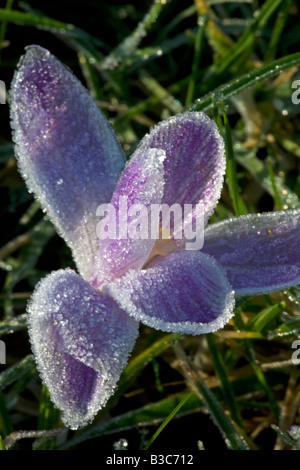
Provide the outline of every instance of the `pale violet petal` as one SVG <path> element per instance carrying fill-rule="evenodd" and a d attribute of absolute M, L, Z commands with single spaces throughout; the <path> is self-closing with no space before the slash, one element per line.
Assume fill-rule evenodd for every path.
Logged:
<path fill-rule="evenodd" d="M 29 189 L 35 194 L 55 225 L 59 233 L 70 246 L 80 272 L 87 280 L 90 276 L 94 260 L 97 254 L 98 240 L 96 234 L 96 209 L 99 204 L 110 201 L 118 178 L 124 166 L 124 157 L 111 127 L 97 105 L 77 78 L 48 51 L 38 46 L 30 46 L 20 61 L 11 86 L 10 95 L 11 121 L 16 156 L 20 170 L 27 183 Z"/>
<path fill-rule="evenodd" d="M 222 269 L 213 258 L 198 251 L 188 251 L 178 250 L 158 262 L 154 266 L 142 271 L 130 270 L 126 275 L 103 287 L 103 293 L 113 298 L 129 315 L 151 327 L 165 331 L 172 331 L 184 334 L 196 335 L 213 331 L 222 328 L 227 321 L 233 316 L 234 294 Z"/>
<path fill-rule="evenodd" d="M 166 204 L 170 207 L 177 204 L 182 208 L 183 227 L 192 227 L 197 217 L 203 219 L 204 226 L 213 211 L 220 197 L 225 170 L 226 160 L 223 140 L 214 121 L 202 112 L 186 112 L 174 116 L 157 124 L 142 140 L 134 155 L 142 153 L 149 148 L 158 148 L 164 150 L 166 154 L 164 165 L 165 183 L 162 204 Z M 181 231 L 182 236 L 178 238 L 177 244 L 182 247 L 186 240 L 185 233 Z M 193 205 L 193 214 L 187 205 Z"/>
<path fill-rule="evenodd" d="M 287 210 L 282 211 L 258 214 L 251 214 L 233 218 L 216 224 L 209 225 L 205 231 L 204 244 L 202 251 L 211 255 L 223 266 L 236 295 L 249 295 L 266 293 L 294 286 L 300 283 L 300 210 Z"/>
<path fill-rule="evenodd" d="M 73 430 L 86 425 L 105 404 L 114 391 L 118 379 L 126 364 L 138 333 L 138 323 L 119 308 L 111 298 L 105 298 L 72 270 L 67 269 L 51 273 L 38 284 L 30 301 L 28 309 L 29 332 L 33 351 L 39 372 L 48 389 L 53 403 L 63 412 L 63 422 Z"/>
<path fill-rule="evenodd" d="M 159 205 L 163 196 L 164 180 L 164 169 L 163 164 L 165 157 L 165 151 L 158 149 L 145 149 L 145 151 L 137 154 L 132 157 L 122 174 L 119 180 L 110 203 L 111 207 L 107 214 L 99 223 L 99 254 L 92 285 L 97 288 L 102 284 L 122 275 L 131 268 L 136 269 L 141 269 L 153 247 L 155 240 L 151 235 L 151 209 L 155 204 Z M 102 234 L 106 235 L 101 240 Z M 116 237 L 114 240 L 114 228 Z"/>

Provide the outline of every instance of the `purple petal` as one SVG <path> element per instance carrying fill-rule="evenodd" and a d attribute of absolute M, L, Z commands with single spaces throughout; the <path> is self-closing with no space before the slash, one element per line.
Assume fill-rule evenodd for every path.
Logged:
<path fill-rule="evenodd" d="M 215 257 L 220 264 L 225 268 L 230 283 L 235 291 L 236 295 L 250 295 L 270 292 L 300 284 L 300 210 L 294 210 L 284 211 L 260 214 L 253 214 L 234 218 L 206 227 L 204 246 L 202 251 Z"/>
<path fill-rule="evenodd" d="M 62 411 L 65 424 L 73 429 L 83 426 L 89 422 L 112 394 L 121 373 L 126 364 L 138 333 L 137 322 L 120 309 L 111 299 L 105 298 L 72 270 L 61 270 L 52 273 L 38 284 L 29 305 L 29 332 L 33 350 L 42 379 L 48 388 L 52 401 Z"/>
<path fill-rule="evenodd" d="M 116 226 L 116 236 L 121 238 L 107 238 L 99 240 L 99 261 L 95 277 L 92 283 L 94 287 L 99 287 L 101 283 L 110 281 L 115 277 L 121 277 L 129 268 L 141 269 L 149 254 L 155 241 L 151 236 L 151 224 L 150 209 L 153 204 L 160 204 L 163 195 L 164 179 L 164 173 L 163 164 L 165 156 L 165 152 L 159 149 L 147 149 L 143 152 L 133 156 L 120 178 L 111 201 L 112 207 L 107 216 L 102 220 L 102 224 L 108 228 Z M 135 212 L 135 208 L 140 208 L 142 211 Z M 144 207 L 138 207 L 140 203 Z"/>
<path fill-rule="evenodd" d="M 160 148 L 166 152 L 166 158 L 164 163 L 165 183 L 162 202 L 171 206 L 176 203 L 180 205 L 183 211 L 185 203 L 195 205 L 201 202 L 201 207 L 197 208 L 193 218 L 203 215 L 205 222 L 212 213 L 220 196 L 225 170 L 225 161 L 224 142 L 218 131 L 216 124 L 203 113 L 195 112 L 188 112 L 174 116 L 156 125 L 144 138 L 135 153 L 142 153 L 149 148 Z M 186 222 L 190 226 L 192 221 Z M 188 220 L 188 213 L 186 219 Z"/>
<path fill-rule="evenodd" d="M 165 331 L 173 331 L 185 334 L 197 335 L 221 329 L 233 314 L 234 299 L 232 290 L 222 269 L 214 259 L 197 251 L 184 251 L 178 250 L 159 262 L 154 266 L 146 270 L 138 271 L 131 270 L 123 277 L 103 287 L 103 292 L 114 298 L 121 308 L 134 317 L 151 327 Z"/>
<path fill-rule="evenodd" d="M 38 46 L 30 46 L 21 61 L 13 80 L 10 94 L 13 135 L 19 167 L 30 190 L 34 192 L 56 226 L 60 234 L 71 247 L 81 274 L 88 279 L 97 252 L 98 240 L 96 234 L 96 209 L 99 204 L 110 201 L 117 179 L 124 166 L 124 159 L 111 127 L 86 90 L 75 76 L 46 50 Z"/>

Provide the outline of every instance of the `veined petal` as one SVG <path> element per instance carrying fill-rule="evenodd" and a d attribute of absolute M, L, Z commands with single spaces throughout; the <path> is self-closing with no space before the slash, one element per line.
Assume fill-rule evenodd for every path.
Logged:
<path fill-rule="evenodd" d="M 136 269 L 141 269 L 153 247 L 155 240 L 151 236 L 151 207 L 155 204 L 160 204 L 163 195 L 164 181 L 164 167 L 165 151 L 158 149 L 146 149 L 132 157 L 122 174 L 119 180 L 111 201 L 107 216 L 99 224 L 100 234 L 98 263 L 95 272 L 95 277 L 91 284 L 95 287 L 99 287 L 101 283 L 109 281 L 116 277 L 120 277 L 131 268 Z M 112 233 L 116 228 L 116 234 Z M 104 234 L 106 238 L 101 238 Z"/>
<path fill-rule="evenodd" d="M 246 215 L 230 219 L 207 227 L 202 251 L 215 257 L 220 264 L 225 268 L 229 281 L 237 295 L 248 295 L 266 293 L 290 287 L 300 283 L 300 210 L 288 210 L 268 213 Z"/>
<path fill-rule="evenodd" d="M 159 123 L 144 137 L 134 154 L 144 153 L 146 148 L 160 148 L 166 152 L 166 158 L 164 164 L 165 183 L 162 203 L 171 206 L 178 203 L 184 211 L 184 204 L 196 205 L 200 204 L 190 220 L 188 210 L 186 214 L 186 225 L 191 226 L 196 217 L 204 216 L 204 224 L 213 211 L 219 199 L 222 187 L 226 161 L 224 149 L 224 143 L 215 123 L 203 113 L 197 112 L 188 112 L 177 115 Z M 178 241 L 179 246 L 186 242 L 183 236 L 182 241 Z"/>
<path fill-rule="evenodd" d="M 43 381 L 48 388 L 52 401 L 63 413 L 63 422 L 74 430 L 89 422 L 112 394 L 121 373 L 127 362 L 128 356 L 134 345 L 138 331 L 137 322 L 118 307 L 112 299 L 105 298 L 72 270 L 60 270 L 52 273 L 39 283 L 30 302 L 28 310 L 29 333 L 37 365 Z"/>
<path fill-rule="evenodd" d="M 110 296 L 130 315 L 151 327 L 165 331 L 171 331 L 194 335 L 214 331 L 223 327 L 233 314 L 234 298 L 232 290 L 222 269 L 212 257 L 205 255 L 198 251 L 188 251 L 178 250 L 158 262 L 152 267 L 146 270 L 138 271 L 131 270 L 123 277 L 103 287 L 103 293 Z"/>
<path fill-rule="evenodd" d="M 11 116 L 16 155 L 21 172 L 27 183 L 29 189 L 34 192 L 56 226 L 58 231 L 72 249 L 74 257 L 80 271 L 85 278 L 89 278 L 93 262 L 97 252 L 98 240 L 96 234 L 96 209 L 99 204 L 110 201 L 115 185 L 124 166 L 124 158 L 111 127 L 87 91 L 73 74 L 46 50 L 38 46 L 30 46 L 20 62 L 12 83 L 10 94 Z"/>

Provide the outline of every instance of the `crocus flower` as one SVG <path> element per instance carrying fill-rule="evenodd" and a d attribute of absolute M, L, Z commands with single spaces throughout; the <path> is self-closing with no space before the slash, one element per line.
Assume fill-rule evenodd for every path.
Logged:
<path fill-rule="evenodd" d="M 233 314 L 234 296 L 274 291 L 300 283 L 300 261 L 299 246 L 300 210 L 238 217 L 207 227 L 203 250 L 190 251 L 184 249 L 185 239 L 176 239 L 173 235 L 168 241 L 135 238 L 113 239 L 99 239 L 96 233 L 98 205 L 110 202 L 118 212 L 120 196 L 126 196 L 130 206 L 139 202 L 148 208 L 153 204 L 197 204 L 198 215 L 203 215 L 206 224 L 219 199 L 225 170 L 224 144 L 215 124 L 203 113 L 186 113 L 177 115 L 157 125 L 142 140 L 127 165 L 113 130 L 80 82 L 46 50 L 32 45 L 21 60 L 13 81 L 10 94 L 12 124 L 16 155 L 21 173 L 72 251 L 79 274 L 69 269 L 53 272 L 38 284 L 28 306 L 29 333 L 38 369 L 55 405 L 63 412 L 64 424 L 75 429 L 88 423 L 112 394 L 137 337 L 139 322 L 161 330 L 196 335 L 213 331 L 223 327 Z M 194 214 L 183 223 L 192 225 Z"/>

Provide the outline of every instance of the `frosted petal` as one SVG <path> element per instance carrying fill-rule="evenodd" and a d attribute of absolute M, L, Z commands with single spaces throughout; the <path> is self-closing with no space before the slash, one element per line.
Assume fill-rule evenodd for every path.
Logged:
<path fill-rule="evenodd" d="M 186 216 L 187 223 L 191 225 L 196 216 L 203 214 L 205 222 L 212 213 L 219 199 L 222 187 L 226 161 L 224 149 L 224 143 L 215 123 L 205 114 L 198 112 L 188 112 L 177 115 L 159 123 L 142 140 L 135 153 L 144 152 L 146 148 L 160 148 L 166 152 L 166 158 L 164 163 L 165 183 L 162 202 L 170 206 L 176 203 L 184 209 L 185 204 L 201 204 L 190 221 Z M 182 245 L 184 241 L 184 236 L 183 241 L 177 243 Z"/>
<path fill-rule="evenodd" d="M 233 314 L 234 298 L 232 290 L 222 269 L 214 259 L 197 251 L 186 251 L 178 250 L 163 259 L 147 270 L 138 271 L 130 270 L 124 277 L 104 286 L 103 292 L 113 297 L 119 305 L 123 309 L 130 315 L 151 327 L 165 331 L 173 331 L 185 334 L 197 335 L 203 333 L 214 331 L 223 327 Z"/>
<path fill-rule="evenodd" d="M 75 259 L 80 271 L 85 278 L 89 277 L 97 250 L 98 242 L 96 234 L 96 209 L 99 204 L 110 201 L 117 179 L 124 166 L 124 158 L 111 127 L 87 91 L 73 74 L 46 50 L 38 46 L 30 46 L 20 62 L 12 83 L 10 94 L 11 120 L 16 155 L 21 172 L 27 183 L 29 189 L 34 192 L 56 226 L 58 231 L 72 249 Z"/>
<path fill-rule="evenodd" d="M 165 152 L 159 149 L 146 149 L 132 157 L 122 174 L 119 180 L 112 198 L 111 203 L 114 209 L 107 218 L 102 219 L 102 223 L 109 228 L 111 223 L 116 225 L 117 231 L 117 237 L 124 237 L 116 239 L 107 238 L 99 240 L 99 263 L 93 285 L 98 288 L 100 283 L 121 276 L 130 268 L 141 269 L 149 254 L 155 241 L 151 236 L 151 204 L 160 204 L 163 195 L 164 181 L 164 169 L 163 164 L 165 157 Z M 135 208 L 140 210 L 136 212 Z"/>
<path fill-rule="evenodd" d="M 29 304 L 28 311 L 29 332 L 33 350 L 40 374 L 49 391 L 52 401 L 63 413 L 63 422 L 74 430 L 83 426 L 89 422 L 112 394 L 121 373 L 127 362 L 128 356 L 134 345 L 138 331 L 137 322 L 123 311 L 110 299 L 104 297 L 73 271 L 69 270 L 60 270 L 52 273 L 39 283 Z"/>
<path fill-rule="evenodd" d="M 230 283 L 235 291 L 236 295 L 250 295 L 270 292 L 300 284 L 300 210 L 289 210 L 259 214 L 251 214 L 230 219 L 223 222 L 208 226 L 205 232 L 204 245 L 202 251 L 214 256 L 225 269 Z"/>

